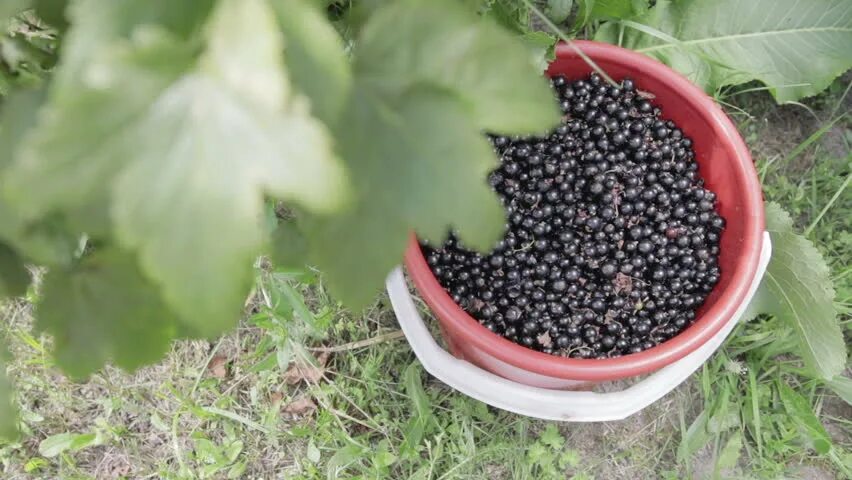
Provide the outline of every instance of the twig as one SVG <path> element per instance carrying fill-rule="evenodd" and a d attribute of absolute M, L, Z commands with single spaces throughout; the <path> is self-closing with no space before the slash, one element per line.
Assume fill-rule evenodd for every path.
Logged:
<path fill-rule="evenodd" d="M 314 347 L 306 348 L 310 351 L 315 352 L 333 353 L 353 350 L 392 340 L 401 338 L 405 335 L 401 330 L 398 330 L 375 336 L 367 339 L 329 347 Z"/>
<path fill-rule="evenodd" d="M 523 0 L 527 7 L 538 16 L 541 21 L 546 25 L 579 56 L 612 86 L 620 85 L 616 82 L 581 49 L 575 45 L 573 41 L 564 34 L 560 28 L 556 25 L 533 4 L 528 0 Z"/>

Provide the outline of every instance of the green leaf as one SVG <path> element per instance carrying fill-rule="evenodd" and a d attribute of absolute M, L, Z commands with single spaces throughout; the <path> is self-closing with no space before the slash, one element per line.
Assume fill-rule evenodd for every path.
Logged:
<path fill-rule="evenodd" d="M 852 16 L 852 2 L 845 0 L 755 0 L 747 2 L 736 0 L 690 0 L 678 2 L 660 0 L 647 14 L 624 24 L 623 46 L 652 56 L 672 66 L 712 92 L 725 85 L 734 85 L 756 80 L 765 83 L 778 102 L 782 103 L 813 95 L 823 90 L 839 75 L 852 66 Z M 617 41 L 617 25 L 612 24 L 602 29 L 594 38 L 611 42 Z"/>
<path fill-rule="evenodd" d="M 61 30 L 65 30 L 68 26 L 68 22 L 65 15 L 70 0 L 34 0 L 34 8 L 37 16 L 49 24 Z"/>
<path fill-rule="evenodd" d="M 67 433 L 60 433 L 48 437 L 41 441 L 38 448 L 40 455 L 50 458 L 59 455 L 64 452 L 80 450 L 100 443 L 98 436 L 94 433 L 81 434 Z"/>
<path fill-rule="evenodd" d="M 257 373 L 274 369 L 278 364 L 278 352 L 276 351 L 275 353 L 271 353 L 262 360 L 252 366 L 248 370 L 248 372 L 253 373 Z"/>
<path fill-rule="evenodd" d="M 243 451 L 244 445 L 243 441 L 237 440 L 227 444 L 224 448 L 224 454 L 226 459 L 230 464 L 236 461 L 239 455 Z"/>
<path fill-rule="evenodd" d="M 465 243 L 479 249 L 490 249 L 503 233 L 504 213 L 500 203 L 485 181 L 486 174 L 496 166 L 496 160 L 488 144 L 471 120 L 462 102 L 445 92 L 433 88 L 415 87 L 391 105 L 371 89 L 357 88 L 339 135 L 361 200 L 348 211 L 330 219 L 311 219 L 303 225 L 309 240 L 313 262 L 325 273 L 335 295 L 352 308 L 365 306 L 379 289 L 386 275 L 400 261 L 413 229 L 423 237 L 438 241 L 445 236 L 448 226 L 453 226 Z"/>
<path fill-rule="evenodd" d="M 276 348 L 276 360 L 278 368 L 283 372 L 287 370 L 293 358 L 294 350 L 290 342 L 284 342 Z"/>
<path fill-rule="evenodd" d="M 393 454 L 385 449 L 378 452 L 373 456 L 372 461 L 373 465 L 379 470 L 386 469 L 391 466 L 397 461 L 397 457 Z"/>
<path fill-rule="evenodd" d="M 111 220 L 120 242 L 128 249 L 138 250 L 143 271 L 162 286 L 169 304 L 192 329 L 202 335 L 215 334 L 235 324 L 252 280 L 251 263 L 267 244 L 268 235 L 262 224 L 264 194 L 289 199 L 313 211 L 327 212 L 336 208 L 345 200 L 346 175 L 334 156 L 324 127 L 309 115 L 306 98 L 294 94 L 284 70 L 283 41 L 273 12 L 264 0 L 222 0 L 202 30 L 203 51 L 161 27 L 139 26 L 129 40 L 116 39 L 114 48 L 99 60 L 81 67 L 69 60 L 68 68 L 80 68 L 87 83 L 74 85 L 74 96 L 59 86 L 51 98 L 51 112 L 30 149 L 22 151 L 6 185 L 11 197 L 32 216 L 71 207 L 96 198 L 111 197 Z M 38 192 L 22 186 L 37 183 Z"/>
<path fill-rule="evenodd" d="M 559 467 L 564 469 L 570 467 L 575 468 L 580 464 L 582 459 L 578 450 L 572 449 L 568 449 L 560 454 L 558 462 Z"/>
<path fill-rule="evenodd" d="M 554 424 L 548 424 L 544 431 L 540 434 L 539 440 L 546 445 L 555 450 L 561 450 L 565 444 L 565 438 Z"/>
<path fill-rule="evenodd" d="M 30 283 L 30 275 L 23 260 L 9 247 L 0 242 L 0 301 L 4 297 L 15 297 L 24 295 Z"/>
<path fill-rule="evenodd" d="M 406 369 L 404 373 L 404 385 L 406 394 L 412 402 L 417 417 L 424 419 L 428 418 L 432 415 L 431 403 L 423 388 L 421 379 L 422 369 L 418 362 L 411 362 Z"/>
<path fill-rule="evenodd" d="M 134 49 L 128 45 L 107 61 L 89 65 L 87 75 L 97 77 L 98 86 L 87 88 L 83 85 L 65 86 L 62 80 L 63 68 L 59 70 L 47 104 L 38 118 L 39 122 L 18 150 L 16 158 L 6 174 L 5 189 L 10 203 L 29 219 L 38 218 L 55 211 L 80 207 L 94 200 L 104 198 L 108 193 L 110 180 L 124 166 L 132 144 L 133 128 L 138 119 L 192 61 L 192 52 L 175 48 L 162 39 L 167 33 L 150 31 L 145 44 Z M 125 94 L 132 87 L 134 95 Z M 73 39 L 76 26 L 69 35 Z"/>
<path fill-rule="evenodd" d="M 782 401 L 789 416 L 799 428 L 800 436 L 807 445 L 821 455 L 827 454 L 832 447 L 832 443 L 831 439 L 810 405 L 807 400 L 782 381 L 778 385 L 780 395 Z"/>
<path fill-rule="evenodd" d="M 647 0 L 595 0 L 590 15 L 592 20 L 609 19 L 622 19 L 645 13 L 648 9 L 648 4 Z"/>
<path fill-rule="evenodd" d="M 248 465 L 246 461 L 242 461 L 235 464 L 229 468 L 227 475 L 227 479 L 234 479 L 243 478 L 244 473 Z"/>
<path fill-rule="evenodd" d="M 4 242 L 24 256 L 39 263 L 50 265 L 68 264 L 77 245 L 76 237 L 63 229 L 56 218 L 39 220 L 35 222 L 27 222 L 22 214 L 0 195 L 0 243 Z M 6 184 L 5 170 L 11 165 L 21 143 L 30 133 L 37 120 L 37 114 L 44 101 L 44 92 L 40 90 L 21 90 L 5 98 L 0 119 L 0 187 Z"/>
<path fill-rule="evenodd" d="M 124 164 L 114 159 L 124 155 L 120 148 L 125 140 L 123 133 L 139 114 L 175 79 L 191 64 L 195 46 L 187 45 L 185 49 L 163 48 L 157 36 L 163 30 L 183 41 L 200 27 L 215 0 L 176 4 L 170 0 L 81 0 L 73 3 L 66 13 L 75 25 L 64 38 L 61 62 L 52 80 L 47 105 L 39 115 L 37 128 L 18 153 L 16 165 L 6 182 L 11 197 L 19 197 L 16 205 L 29 218 L 38 217 L 52 210 L 82 205 L 94 199 L 103 199 L 108 189 L 107 179 Z M 29 191 L 31 185 L 38 185 L 38 195 Z M 133 79 L 117 87 L 114 82 Z M 132 88 L 135 95 L 127 95 L 127 88 Z"/>
<path fill-rule="evenodd" d="M 842 331 L 838 322 L 833 300 L 835 295 L 828 268 L 823 258 L 810 241 L 794 232 L 792 218 L 777 204 L 769 201 L 766 205 L 766 227 L 771 237 L 773 253 L 765 275 L 749 309 L 751 314 L 762 313 L 775 315 L 794 329 L 798 343 L 798 353 L 804 360 L 807 366 L 823 379 L 832 379 L 844 369 L 847 355 Z"/>
<path fill-rule="evenodd" d="M 308 446 L 307 445 L 306 458 L 314 464 L 318 464 L 321 458 L 321 453 L 312 440 L 310 440 Z"/>
<path fill-rule="evenodd" d="M 739 460 L 743 446 L 742 441 L 742 436 L 741 432 L 737 431 L 729 438 L 719 455 L 717 462 L 717 467 L 720 469 L 727 469 L 734 468 Z"/>
<path fill-rule="evenodd" d="M 356 73 L 389 94 L 404 94 L 417 83 L 429 83 L 455 92 L 472 112 L 474 124 L 491 132 L 541 133 L 558 123 L 559 116 L 553 95 L 540 73 L 531 63 L 523 44 L 491 21 L 479 19 L 456 2 L 448 0 L 403 0 L 387 6 L 376 12 L 365 27 L 359 40 L 355 66 Z"/>
<path fill-rule="evenodd" d="M 8 27 L 8 22 L 10 18 L 31 7 L 32 0 L 3 0 L 0 4 L 0 32 L 5 32 Z"/>
<path fill-rule="evenodd" d="M 338 449 L 326 464 L 326 476 L 327 480 L 335 480 L 341 477 L 342 472 L 350 465 L 361 459 L 365 454 L 364 449 L 359 445 L 351 444 L 339 449 Z"/>
<path fill-rule="evenodd" d="M 12 398 L 11 386 L 7 374 L 5 361 L 7 357 L 7 352 L 4 344 L 0 341 L 0 439 L 7 440 L 13 440 L 18 435 L 17 428 L 17 420 L 18 414 Z"/>
<path fill-rule="evenodd" d="M 121 367 L 130 370 L 157 360 L 166 353 L 176 333 L 175 319 L 161 299 L 159 290 L 141 275 L 134 256 L 115 250 L 102 250 L 84 258 L 81 262 L 70 269 L 53 269 L 46 275 L 44 283 L 44 300 L 37 307 L 37 327 L 54 335 L 55 358 L 64 371 L 76 378 L 82 378 L 99 369 L 109 359 Z"/>
<path fill-rule="evenodd" d="M 575 31 L 578 30 L 589 23 L 592 20 L 591 16 L 593 8 L 594 8 L 595 0 L 580 0 L 578 9 L 576 17 L 574 23 L 573 28 Z"/>
<path fill-rule="evenodd" d="M 281 46 L 261 1 L 242 2 L 224 1 L 210 28 L 210 49 L 202 61 L 201 74 L 185 77 L 154 104 L 150 115 L 140 131 L 175 132 L 148 143 L 144 154 L 118 178 L 113 216 L 119 238 L 131 248 L 140 248 L 144 269 L 165 285 L 170 304 L 203 334 L 214 334 L 234 324 L 251 281 L 251 263 L 267 242 L 260 222 L 263 215 L 263 191 L 280 198 L 290 198 L 313 210 L 326 211 L 336 208 L 344 198 L 345 175 L 332 155 L 325 128 L 309 116 L 297 98 L 288 105 L 287 80 L 277 59 Z M 259 46 L 252 39 L 268 27 Z M 198 276 L 198 268 L 203 265 L 207 274 Z"/>
<path fill-rule="evenodd" d="M 677 451 L 677 460 L 682 463 L 688 462 L 697 451 L 706 445 L 710 438 L 710 434 L 707 429 L 709 417 L 709 410 L 705 408 L 695 419 L 691 425 L 683 432 L 681 441 Z"/>
<path fill-rule="evenodd" d="M 558 38 L 545 32 L 539 31 L 525 33 L 522 37 L 523 40 L 532 52 L 534 62 L 538 67 L 540 71 L 545 71 L 550 63 L 555 57 L 555 50 L 554 48 Z"/>
<path fill-rule="evenodd" d="M 59 433 L 46 438 L 40 442 L 38 449 L 41 455 L 50 458 L 58 455 L 63 452 L 67 451 L 70 447 L 73 440 L 76 436 L 76 434 L 68 433 Z"/>
<path fill-rule="evenodd" d="M 426 427 L 432 418 L 432 412 L 431 403 L 422 385 L 421 377 L 422 369 L 418 362 L 412 362 L 406 369 L 403 375 L 405 392 L 413 405 L 412 417 L 405 429 L 405 434 L 404 449 L 410 451 L 415 451 L 420 444 L 426 431 Z"/>
<path fill-rule="evenodd" d="M 299 228 L 295 221 L 281 220 L 272 234 L 272 260 L 277 267 L 290 268 L 303 268 L 309 251 L 309 246 L 304 234 Z"/>
<path fill-rule="evenodd" d="M 524 3 L 514 0 L 497 0 L 489 1 L 483 4 L 477 0 L 471 0 L 481 8 L 477 11 L 481 16 L 492 20 L 504 28 L 514 33 L 522 35 L 530 31 L 530 10 Z"/>
<path fill-rule="evenodd" d="M 564 22 L 570 14 L 573 6 L 573 0 L 548 0 L 546 12 L 547 16 L 556 23 Z"/>
<path fill-rule="evenodd" d="M 103 73 L 103 59 L 127 48 L 127 43 L 133 41 L 146 41 L 138 36 L 155 26 L 185 40 L 195 35 L 206 20 L 217 0 L 195 0 L 191 2 L 175 2 L 171 0 L 147 0 L 142 2 L 135 0 L 77 0 L 66 10 L 66 15 L 74 26 L 64 38 L 61 67 L 56 73 L 53 90 L 55 96 L 74 96 L 79 93 L 78 88 L 84 88 Z M 96 119 L 88 118 L 89 123 Z"/>
<path fill-rule="evenodd" d="M 503 231 L 504 211 L 484 179 L 496 163 L 492 150 L 481 135 L 481 130 L 541 132 L 559 120 L 555 102 L 545 80 L 530 65 L 530 55 L 523 45 L 489 20 L 479 19 L 454 1 L 403 0 L 380 7 L 364 27 L 355 54 L 355 79 L 353 93 L 336 130 L 340 150 L 348 163 L 358 199 L 345 212 L 333 218 L 304 218 L 301 224 L 311 247 L 310 260 L 326 274 L 333 292 L 351 308 L 363 307 L 376 294 L 389 270 L 398 263 L 413 231 L 426 238 L 440 241 L 451 226 L 470 247 L 490 249 Z"/>
<path fill-rule="evenodd" d="M 313 112 L 318 118 L 330 124 L 336 120 L 342 109 L 351 87 L 351 74 L 349 62 L 345 55 L 341 38 L 325 18 L 325 14 L 305 0 L 271 0 L 271 5 L 274 9 L 284 35 L 285 47 L 284 59 L 289 73 L 295 86 L 310 98 Z"/>
<path fill-rule="evenodd" d="M 827 381 L 827 385 L 840 397 L 848 404 L 852 405 L 852 379 L 839 375 Z"/>

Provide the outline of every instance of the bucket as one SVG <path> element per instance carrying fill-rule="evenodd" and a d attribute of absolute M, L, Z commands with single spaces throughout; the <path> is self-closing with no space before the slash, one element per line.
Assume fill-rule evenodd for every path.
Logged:
<path fill-rule="evenodd" d="M 638 89 L 655 94 L 654 103 L 662 108 L 663 117 L 673 121 L 692 140 L 699 171 L 708 189 L 716 193 L 718 210 L 727 222 L 720 239 L 720 280 L 696 314 L 695 322 L 677 336 L 643 352 L 605 359 L 575 359 L 546 354 L 518 345 L 488 330 L 456 304 L 434 277 L 414 235 L 405 254 L 405 267 L 417 291 L 435 315 L 451 355 L 437 344 L 416 308 L 401 268 L 397 268 L 387 279 L 388 292 L 399 323 L 420 362 L 428 372 L 451 387 L 495 407 L 536 418 L 570 421 L 605 421 L 625 418 L 661 398 L 691 375 L 714 353 L 738 322 L 760 283 L 771 254 L 770 238 L 764 230 L 764 211 L 760 184 L 750 154 L 733 124 L 713 100 L 688 80 L 653 58 L 616 46 L 590 41 L 577 41 L 572 43 L 615 80 L 632 77 Z M 567 44 L 560 44 L 547 71 L 548 76 L 563 75 L 570 80 L 588 76 L 594 70 Z M 620 391 L 610 391 L 626 383 L 633 383 Z M 578 390 L 609 390 L 604 393 Z M 610 385 L 604 383 L 631 380 Z"/>

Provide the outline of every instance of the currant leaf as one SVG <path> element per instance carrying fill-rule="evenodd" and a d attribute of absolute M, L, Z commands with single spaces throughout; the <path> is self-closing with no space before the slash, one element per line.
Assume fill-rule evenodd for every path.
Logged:
<path fill-rule="evenodd" d="M 401 95 L 414 85 L 425 82 L 453 91 L 471 109 L 473 122 L 483 129 L 494 132 L 525 133 L 543 133 L 560 119 L 553 96 L 540 72 L 530 60 L 529 51 L 507 31 L 490 21 L 480 19 L 456 2 L 444 0 L 407 0 L 393 3 L 378 10 L 365 26 L 359 39 L 355 65 L 356 73 L 390 94 Z"/>
<path fill-rule="evenodd" d="M 5 297 L 12 297 L 24 295 L 30 282 L 30 275 L 23 260 L 10 248 L 2 243 L 0 243 L 0 301 Z"/>
<path fill-rule="evenodd" d="M 262 226 L 264 193 L 292 199 L 315 211 L 330 211 L 344 199 L 345 175 L 333 155 L 325 129 L 309 115 L 301 98 L 292 97 L 280 58 L 282 44 L 271 15 L 262 1 L 242 2 L 225 0 L 214 15 L 208 31 L 210 46 L 200 64 L 200 72 L 181 79 L 153 104 L 139 130 L 172 132 L 146 143 L 146 157 L 133 163 L 116 181 L 113 217 L 120 240 L 129 247 L 139 249 L 143 268 L 167 287 L 165 294 L 178 313 L 206 335 L 233 325 L 252 281 L 251 264 L 266 242 L 266 231 Z M 197 274 L 201 265 L 205 274 Z"/>
<path fill-rule="evenodd" d="M 61 265 L 68 264 L 77 245 L 76 236 L 68 232 L 57 218 L 40 219 L 36 221 L 27 221 L 23 215 L 0 195 L 0 243 L 5 242 L 9 248 L 13 248 L 18 254 L 43 265 Z M 44 101 L 44 92 L 40 90 L 22 90 L 5 98 L 0 115 L 0 188 L 5 184 L 5 170 L 11 163 L 23 139 L 29 135 L 37 120 L 37 114 Z"/>
<path fill-rule="evenodd" d="M 284 59 L 293 84 L 310 99 L 313 113 L 320 119 L 329 124 L 337 120 L 351 88 L 351 69 L 339 35 L 325 19 L 324 14 L 305 0 L 272 0 L 271 5 L 274 9 L 285 39 L 285 52 Z"/>
<path fill-rule="evenodd" d="M 493 22 L 477 18 L 462 6 L 450 1 L 407 0 L 379 7 L 363 28 L 354 60 L 355 81 L 350 101 L 334 133 L 352 174 L 357 198 L 344 213 L 328 218 L 307 217 L 301 221 L 310 246 L 312 263 L 321 268 L 337 296 L 352 308 L 366 305 L 380 287 L 385 275 L 399 262 L 412 232 L 438 242 L 452 227 L 467 245 L 484 250 L 491 248 L 503 232 L 504 211 L 484 179 L 497 160 L 482 135 L 481 130 L 541 132 L 558 122 L 556 103 L 547 83 L 531 64 L 529 51 Z"/>
<path fill-rule="evenodd" d="M 17 428 L 17 410 L 13 402 L 10 382 L 7 373 L 5 360 L 7 356 L 6 346 L 0 341 L 0 439 L 8 440 L 12 440 L 18 435 Z"/>
<path fill-rule="evenodd" d="M 221 0 L 199 33 L 198 44 L 184 40 L 169 29 L 142 24 L 126 40 L 116 39 L 112 50 L 80 71 L 89 83 L 77 86 L 77 95 L 68 95 L 60 88 L 53 95 L 41 134 L 19 154 L 6 186 L 11 198 L 29 215 L 42 215 L 55 210 L 81 207 L 103 198 L 111 203 L 110 217 L 114 232 L 125 248 L 138 251 L 143 271 L 163 287 L 168 302 L 193 331 L 209 336 L 235 324 L 252 279 L 251 264 L 268 242 L 268 233 L 262 224 L 264 195 L 291 200 L 311 211 L 330 212 L 346 199 L 346 175 L 333 154 L 326 128 L 309 114 L 308 101 L 292 91 L 283 63 L 284 42 L 273 13 L 265 0 Z M 39 196 L 21 186 L 31 182 L 39 184 Z M 92 122 L 78 122 L 84 116 Z"/>
<path fill-rule="evenodd" d="M 379 94 L 368 88 L 356 88 L 352 104 L 342 123 L 348 126 L 339 138 L 353 172 L 353 179 L 361 195 L 359 202 L 347 212 L 328 219 L 315 219 L 306 226 L 313 261 L 327 276 L 337 296 L 351 307 L 363 306 L 372 298 L 387 273 L 399 262 L 413 229 L 423 237 L 438 241 L 445 236 L 448 226 L 453 226 L 464 242 L 479 249 L 490 249 L 503 233 L 504 214 L 502 207 L 485 180 L 486 173 L 496 166 L 496 160 L 487 142 L 471 122 L 464 103 L 446 92 L 428 87 L 415 88 L 393 103 L 386 103 Z"/>
<path fill-rule="evenodd" d="M 132 370 L 157 360 L 165 354 L 177 332 L 175 316 L 163 301 L 158 288 L 145 277 L 139 269 L 134 255 L 115 249 L 106 249 L 89 255 L 70 268 L 50 270 L 45 277 L 43 289 L 44 300 L 37 307 L 37 327 L 54 337 L 54 355 L 57 362 L 66 373 L 76 378 L 83 378 L 97 370 L 110 360 L 124 369 Z"/>

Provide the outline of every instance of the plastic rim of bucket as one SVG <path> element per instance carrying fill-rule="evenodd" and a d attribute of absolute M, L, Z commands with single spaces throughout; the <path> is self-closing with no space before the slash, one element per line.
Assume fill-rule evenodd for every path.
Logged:
<path fill-rule="evenodd" d="M 639 89 L 650 91 L 657 97 L 653 101 L 662 108 L 664 118 L 673 120 L 693 141 L 700 172 L 710 189 L 716 193 L 720 211 L 729 223 L 721 238 L 720 265 L 722 269 L 720 281 L 698 312 L 696 319 L 688 328 L 668 341 L 642 352 L 609 359 L 575 359 L 546 354 L 526 348 L 488 330 L 456 304 L 440 285 L 427 264 L 416 238 L 412 235 L 405 257 L 407 270 L 418 292 L 438 318 L 445 339 L 452 345 L 468 345 L 514 367 L 548 377 L 595 382 L 617 380 L 652 372 L 683 358 L 713 337 L 728 321 L 746 299 L 749 287 L 757 273 L 763 238 L 764 219 L 761 189 L 753 163 L 747 148 L 732 122 L 711 98 L 684 77 L 652 58 L 617 46 L 590 41 L 574 41 L 573 47 L 578 48 L 615 79 L 631 77 Z M 564 75 L 570 79 L 588 75 L 592 70 L 570 45 L 557 44 L 556 55 L 547 72 L 549 76 Z M 707 171 L 718 174 L 708 179 Z"/>

